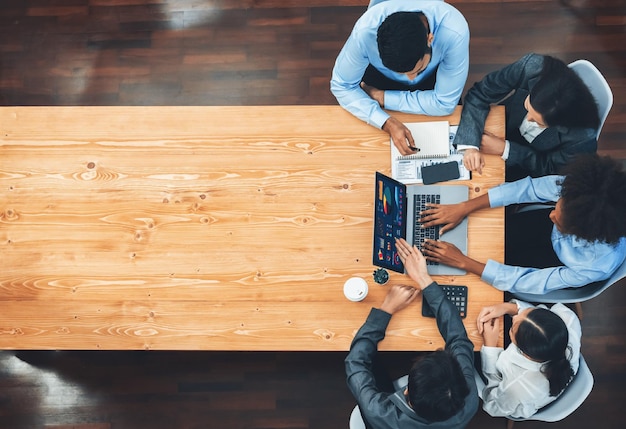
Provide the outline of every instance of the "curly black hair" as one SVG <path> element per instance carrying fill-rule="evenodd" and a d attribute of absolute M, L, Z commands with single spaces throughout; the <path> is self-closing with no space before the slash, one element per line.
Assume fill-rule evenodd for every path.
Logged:
<path fill-rule="evenodd" d="M 563 169 L 564 178 L 561 189 L 561 203 L 562 223 L 565 231 L 590 242 L 598 241 L 610 244 L 616 244 L 622 237 L 626 237 L 626 174 L 621 163 L 607 156 L 602 157 L 596 154 L 585 154 L 577 157 Z"/>

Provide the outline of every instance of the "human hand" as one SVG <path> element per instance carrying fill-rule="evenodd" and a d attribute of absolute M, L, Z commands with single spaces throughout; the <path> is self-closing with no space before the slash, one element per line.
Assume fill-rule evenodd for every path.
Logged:
<path fill-rule="evenodd" d="M 484 345 L 488 347 L 496 347 L 498 342 L 500 329 L 500 318 L 494 318 L 482 324 L 482 329 L 478 329 L 482 332 Z"/>
<path fill-rule="evenodd" d="M 500 156 L 503 154 L 505 147 L 505 139 L 501 138 L 489 133 L 485 133 L 482 137 L 481 142 L 481 151 L 485 154 L 491 154 Z"/>
<path fill-rule="evenodd" d="M 408 155 L 416 153 L 413 136 L 410 131 L 402 122 L 395 118 L 390 116 L 384 124 L 382 129 L 389 134 L 394 144 L 402 155 Z"/>
<path fill-rule="evenodd" d="M 499 304 L 483 307 L 479 314 L 477 318 L 477 327 L 480 334 L 482 334 L 483 330 L 483 325 L 491 320 L 499 318 L 506 314 L 516 314 L 518 309 L 516 304 L 506 302 Z"/>
<path fill-rule="evenodd" d="M 380 310 L 384 311 L 390 314 L 392 314 L 405 308 L 416 299 L 420 291 L 408 285 L 394 285 L 388 292 L 380 308 Z"/>
<path fill-rule="evenodd" d="M 426 260 L 420 250 L 415 246 L 411 247 L 406 240 L 399 238 L 395 242 L 397 252 L 405 268 L 407 275 L 416 282 L 421 290 L 422 290 L 432 283 L 433 281 L 427 271 Z"/>
<path fill-rule="evenodd" d="M 454 228 L 468 215 L 462 202 L 458 204 L 443 205 L 439 204 L 427 204 L 427 209 L 422 211 L 420 214 L 420 221 L 423 227 L 425 228 L 438 225 L 445 225 L 440 228 L 440 236 L 444 234 L 445 232 Z"/>
<path fill-rule="evenodd" d="M 444 241 L 426 240 L 423 247 L 427 259 L 449 266 L 459 268 L 464 268 L 464 262 L 467 257 L 453 244 Z"/>
<path fill-rule="evenodd" d="M 479 150 L 475 149 L 465 149 L 463 156 L 463 164 L 467 170 L 471 171 L 475 171 L 482 175 L 482 169 L 485 165 L 484 158 L 482 154 Z"/>
<path fill-rule="evenodd" d="M 368 85 L 361 81 L 360 85 L 363 90 L 367 93 L 369 97 L 373 99 L 379 104 L 381 108 L 384 108 L 384 90 L 381 90 L 372 86 Z"/>

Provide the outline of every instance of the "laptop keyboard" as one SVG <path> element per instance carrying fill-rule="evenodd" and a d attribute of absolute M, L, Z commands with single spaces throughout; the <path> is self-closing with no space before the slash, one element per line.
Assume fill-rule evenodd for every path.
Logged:
<path fill-rule="evenodd" d="M 423 194 L 421 195 L 414 195 L 414 210 L 415 218 L 413 232 L 413 244 L 417 246 L 422 252 L 423 248 L 423 244 L 426 239 L 438 240 L 440 227 L 439 225 L 433 227 L 423 228 L 421 226 L 420 217 L 419 213 L 426 209 L 426 205 L 431 203 L 440 204 L 440 194 Z M 440 265 L 436 262 L 427 260 L 427 265 Z"/>

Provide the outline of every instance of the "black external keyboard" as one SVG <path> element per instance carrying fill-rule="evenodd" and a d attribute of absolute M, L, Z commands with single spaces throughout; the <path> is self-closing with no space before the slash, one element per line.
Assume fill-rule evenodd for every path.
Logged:
<path fill-rule="evenodd" d="M 439 285 L 446 295 L 447 299 L 451 301 L 457 308 L 462 319 L 465 318 L 467 314 L 467 304 L 468 290 L 467 286 L 455 285 Z M 435 317 L 435 316 L 430 307 L 423 298 L 422 305 L 422 316 L 427 317 Z"/>
<path fill-rule="evenodd" d="M 413 244 L 417 246 L 423 252 L 423 244 L 426 239 L 438 240 L 440 227 L 439 225 L 433 227 L 421 228 L 420 215 L 421 212 L 426 209 L 427 204 L 431 203 L 440 204 L 440 195 L 436 194 L 424 194 L 422 195 L 414 195 L 414 209 L 415 219 L 413 233 Z M 427 265 L 438 265 L 438 263 L 433 261 L 427 260 Z"/>

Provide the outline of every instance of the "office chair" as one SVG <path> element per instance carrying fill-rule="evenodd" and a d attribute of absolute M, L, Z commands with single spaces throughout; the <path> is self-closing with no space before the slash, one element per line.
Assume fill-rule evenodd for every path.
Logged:
<path fill-rule="evenodd" d="M 349 429 L 366 429 L 366 427 L 360 412 L 359 406 L 357 405 L 356 404 L 351 413 L 349 423 Z"/>
<path fill-rule="evenodd" d="M 591 392 L 594 382 L 593 376 L 587 364 L 582 355 L 580 355 L 578 371 L 570 383 L 556 400 L 537 411 L 533 416 L 526 418 L 519 418 L 508 416 L 507 429 L 512 429 L 515 421 L 533 420 L 547 422 L 555 422 L 563 419 L 572 413 L 581 405 Z M 475 370 L 475 378 L 479 395 L 482 399 L 485 384 L 480 375 Z"/>
<path fill-rule="evenodd" d="M 353 409 L 350 416 L 349 425 L 349 429 L 366 429 L 366 427 L 360 412 L 359 406 L 357 404 Z M 394 390 L 398 390 L 408 384 L 408 375 L 396 379 L 393 383 Z"/>
<path fill-rule="evenodd" d="M 626 259 L 611 276 L 606 280 L 589 284 L 585 286 L 561 289 L 548 292 L 544 294 L 534 294 L 518 292 L 512 293 L 513 297 L 527 302 L 538 303 L 575 303 L 578 315 L 582 320 L 582 308 L 581 303 L 597 296 L 608 288 L 626 277 Z"/>
<path fill-rule="evenodd" d="M 598 105 L 598 111 L 600 119 L 600 124 L 597 130 L 596 139 L 599 138 L 600 132 L 612 106 L 613 102 L 613 94 L 607 82 L 604 77 L 596 67 L 592 63 L 587 60 L 576 60 L 568 65 L 582 80 L 589 88 Z"/>

